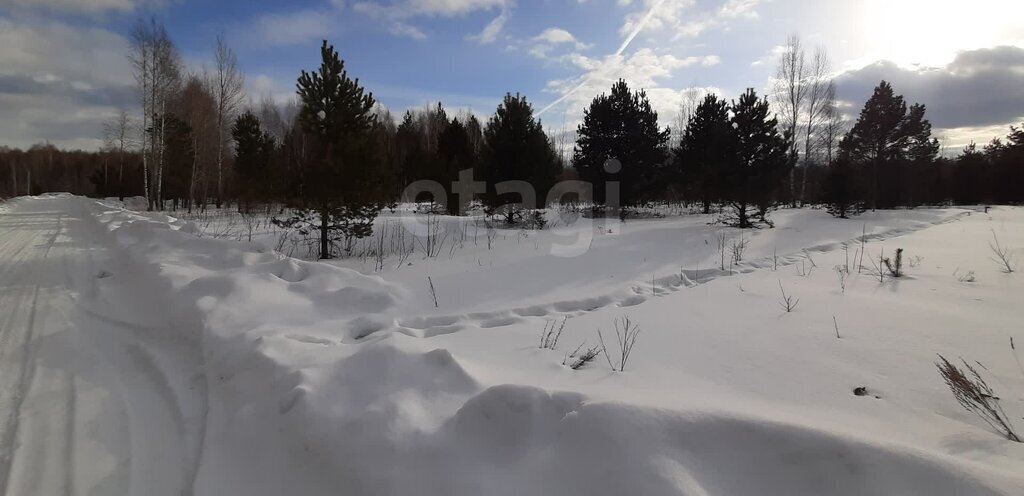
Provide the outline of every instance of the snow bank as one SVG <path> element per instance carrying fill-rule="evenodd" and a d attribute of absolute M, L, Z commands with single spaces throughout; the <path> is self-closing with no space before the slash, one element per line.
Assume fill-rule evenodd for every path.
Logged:
<path fill-rule="evenodd" d="M 949 275 L 948 247 L 934 248 L 940 264 L 895 285 L 879 286 L 865 275 L 840 296 L 828 267 L 841 263 L 840 245 L 862 226 L 846 223 L 841 232 L 818 220 L 796 219 L 773 232 L 755 237 L 753 262 L 726 274 L 710 270 L 705 247 L 693 259 L 706 265 L 655 278 L 648 294 L 631 278 L 621 284 L 596 276 L 578 293 L 571 279 L 536 302 L 530 286 L 513 278 L 471 278 L 452 269 L 447 280 L 463 277 L 469 291 L 500 284 L 506 299 L 532 301 L 529 305 L 496 306 L 492 298 L 473 299 L 454 314 L 424 309 L 410 285 L 327 264 L 290 260 L 261 246 L 199 237 L 197 227 L 163 215 L 139 214 L 97 202 L 97 216 L 120 247 L 162 281 L 166 299 L 202 344 L 209 397 L 205 440 L 195 494 L 414 494 L 418 495 L 609 494 L 777 495 L 946 494 L 1021 494 L 1024 490 L 1024 451 L 975 426 L 957 408 L 931 366 L 932 351 L 923 335 L 961 351 L 991 352 L 997 336 L 985 329 L 968 337 L 935 321 L 932 329 L 915 329 L 913 320 L 886 329 L 884 322 L 908 307 L 915 317 L 941 294 L 958 303 L 965 288 Z M 634 370 L 614 375 L 599 363 L 574 373 L 559 364 L 565 353 L 628 309 L 644 326 Z M 966 212 L 915 215 L 911 222 L 878 217 L 875 244 L 885 237 L 944 229 L 941 239 L 956 239 L 958 229 L 985 234 L 991 223 L 950 223 Z M 598 250 L 604 263 L 627 252 L 629 243 L 661 243 L 672 233 L 653 222 Z M 1007 304 L 1023 288 L 1018 281 L 1002 280 L 1001 292 L 985 292 L 995 310 L 984 324 L 1020 322 L 1020 311 Z M 572 316 L 560 351 L 536 350 L 536 339 L 545 319 Z M 805 313 L 779 314 L 775 281 L 796 286 Z M 814 249 L 819 273 L 799 279 L 792 271 L 804 247 Z M 790 243 L 778 273 L 765 258 L 782 243 Z M 867 380 L 879 399 L 854 397 L 850 390 Z M 836 341 L 827 315 L 835 313 L 849 336 Z M 707 226 L 689 242 L 695 252 L 714 231 Z M 1024 225 L 1024 212 L 1001 211 L 1014 226 Z M 1024 236 L 1017 231 L 1013 246 L 1024 246 Z M 1007 374 L 1000 378 L 1022 387 Z M 906 299 L 894 305 L 897 291 Z"/>

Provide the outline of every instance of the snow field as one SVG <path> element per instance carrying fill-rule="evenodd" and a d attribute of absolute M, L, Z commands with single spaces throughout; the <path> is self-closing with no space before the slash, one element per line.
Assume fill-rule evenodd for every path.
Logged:
<path fill-rule="evenodd" d="M 720 230 L 701 216 L 594 226 L 589 250 L 577 257 L 555 257 L 549 249 L 557 233 L 507 231 L 493 246 L 465 241 L 455 256 L 409 256 L 407 264 L 376 271 L 371 261 L 343 260 L 333 265 L 293 260 L 272 252 L 265 240 L 247 243 L 199 237 L 196 224 L 96 204 L 97 215 L 125 253 L 164 282 L 162 302 L 183 318 L 197 315 L 209 404 L 195 494 L 635 494 L 1019 494 L 1024 492 L 1024 446 L 1005 441 L 957 405 L 934 368 L 935 353 L 984 362 L 1011 418 L 1024 415 L 1024 374 L 1018 373 L 1007 339 L 1021 329 L 1020 274 L 1003 274 L 987 257 L 992 232 L 1019 257 L 1024 245 L 1024 209 L 998 208 L 988 214 L 964 210 L 878 212 L 845 222 L 811 210 L 778 212 L 776 229 L 748 232 L 744 259 L 722 270 L 715 240 Z M 601 357 L 577 372 L 560 364 L 580 342 L 595 343 L 597 328 L 614 341 L 613 321 L 627 314 L 643 329 L 626 373 L 613 373 Z M 867 259 L 904 247 L 907 276 L 879 283 Z M 569 317 L 557 350 L 540 350 L 537 343 L 545 322 Z M 862 230 L 868 233 L 863 272 L 854 260 L 844 292 L 833 269 L 855 255 Z M 779 285 L 800 302 L 790 314 L 779 307 Z M 425 283 L 429 275 L 438 290 L 436 309 Z M 975 271 L 974 283 L 960 280 L 966 271 Z M 862 385 L 870 394 L 856 397 L 851 391 Z"/>

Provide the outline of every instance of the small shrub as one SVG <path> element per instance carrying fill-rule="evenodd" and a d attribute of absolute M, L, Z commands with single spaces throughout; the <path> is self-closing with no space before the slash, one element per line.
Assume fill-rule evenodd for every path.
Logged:
<path fill-rule="evenodd" d="M 884 249 L 876 262 L 875 258 L 868 258 L 872 265 L 871 275 L 878 275 L 880 283 L 884 283 L 885 275 L 886 275 L 885 264 Z"/>
<path fill-rule="evenodd" d="M 954 276 L 957 277 L 958 281 L 962 283 L 971 283 L 976 282 L 976 277 L 974 271 L 968 271 L 963 274 L 958 274 L 959 270 L 958 269 L 954 272 Z"/>
<path fill-rule="evenodd" d="M 903 252 L 903 248 L 897 248 L 894 259 L 886 258 L 882 258 L 882 262 L 891 275 L 896 278 L 902 277 L 903 273 L 902 267 L 903 261 L 902 256 Z"/>
<path fill-rule="evenodd" d="M 727 235 L 724 230 L 716 234 L 716 238 L 715 238 L 717 250 L 720 260 L 720 269 L 724 271 L 726 267 L 725 261 L 726 257 L 727 249 Z"/>
<path fill-rule="evenodd" d="M 994 429 L 1012 441 L 1021 442 L 1009 421 L 994 392 L 975 368 L 962 359 L 966 372 L 939 354 L 939 360 L 936 365 L 945 382 L 960 405 L 983 420 Z"/>
<path fill-rule="evenodd" d="M 743 238 L 741 232 L 740 238 L 732 240 L 730 247 L 731 264 L 733 265 L 742 261 L 744 254 L 750 240 Z"/>
<path fill-rule="evenodd" d="M 588 348 L 584 348 L 586 342 L 579 345 L 572 353 L 568 354 L 562 363 L 573 370 L 578 370 L 596 358 L 602 352 L 599 344 Z"/>
<path fill-rule="evenodd" d="M 534 210 L 531 214 L 528 223 L 528 227 L 532 229 L 538 230 L 542 230 L 547 226 L 547 222 L 544 210 Z"/>
<path fill-rule="evenodd" d="M 788 313 L 792 312 L 796 307 L 799 302 L 799 299 L 796 299 L 792 296 L 787 296 L 780 281 L 779 280 L 779 285 L 782 296 L 780 306 Z"/>
<path fill-rule="evenodd" d="M 541 335 L 540 348 L 545 349 L 556 350 L 558 342 L 565 328 L 567 317 L 564 317 L 560 325 L 557 325 L 557 320 L 550 321 L 546 323 Z"/>
<path fill-rule="evenodd" d="M 993 230 L 993 242 L 989 242 L 989 246 L 994 255 L 991 259 L 998 264 L 1003 272 L 1008 274 L 1013 273 L 1015 269 L 1011 262 L 1011 257 L 1008 249 L 1001 246 L 996 235 Z"/>
<path fill-rule="evenodd" d="M 841 292 L 845 294 L 846 283 L 850 274 L 848 266 L 841 265 L 837 265 L 834 269 L 837 275 L 838 280 L 841 288 Z"/>
<path fill-rule="evenodd" d="M 632 322 L 629 316 L 623 316 L 615 321 L 615 328 L 618 341 L 618 366 L 613 362 L 612 358 L 607 349 L 600 330 L 598 330 L 601 352 L 605 355 L 610 367 L 615 371 L 623 372 L 627 363 L 641 329 L 636 323 Z"/>

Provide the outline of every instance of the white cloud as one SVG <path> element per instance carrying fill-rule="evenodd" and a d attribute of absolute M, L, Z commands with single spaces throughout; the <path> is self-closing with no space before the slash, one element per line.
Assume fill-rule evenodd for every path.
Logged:
<path fill-rule="evenodd" d="M 875 86 L 883 79 L 891 83 L 896 93 L 904 95 L 908 103 L 917 102 L 927 105 L 926 117 L 930 119 L 937 133 L 949 136 L 952 145 L 962 145 L 973 139 L 982 144 L 998 134 L 1004 136 L 1009 125 L 1024 121 L 1024 48 L 1013 46 L 1002 46 L 962 52 L 950 63 L 942 67 L 928 67 L 906 68 L 889 61 L 881 61 L 856 70 L 846 71 L 835 78 L 840 99 L 857 103 L 851 113 L 855 114 L 871 94 Z"/>
<path fill-rule="evenodd" d="M 752 66 L 762 66 L 776 63 L 787 50 L 786 46 L 780 45 L 775 46 L 758 59 L 751 63 Z"/>
<path fill-rule="evenodd" d="M 575 44 L 579 44 L 578 40 L 568 31 L 564 29 L 552 27 L 545 30 L 533 38 L 533 41 L 540 42 L 545 42 L 551 44 L 568 43 Z"/>
<path fill-rule="evenodd" d="M 128 41 L 118 34 L 102 29 L 68 25 L 60 22 L 38 22 L 0 17 L 0 77 L 0 108 L 4 108 L 4 118 L 0 120 L 0 134 L 6 144 L 23 147 L 48 139 L 57 146 L 93 149 L 98 147 L 102 120 L 115 114 L 119 108 L 134 107 L 136 102 L 131 69 L 125 56 L 128 50 Z"/>
<path fill-rule="evenodd" d="M 527 43 L 527 52 L 536 57 L 542 59 L 549 59 L 551 51 L 559 47 L 566 47 L 575 50 L 584 50 L 590 48 L 592 45 L 581 42 L 571 33 L 565 29 L 554 27 L 550 27 L 532 38 Z"/>
<path fill-rule="evenodd" d="M 240 44 L 250 46 L 283 46 L 299 44 L 325 38 L 331 33 L 335 26 L 335 17 L 338 12 L 317 10 L 302 10 L 292 12 L 263 14 L 256 17 L 243 25 L 239 25 L 232 29 L 232 38 L 236 39 Z"/>
<path fill-rule="evenodd" d="M 729 0 L 720 8 L 719 13 L 722 17 L 731 18 L 743 17 L 750 18 L 756 18 L 760 16 L 755 9 L 760 4 L 771 0 Z"/>
<path fill-rule="evenodd" d="M 513 0 L 398 0 L 389 2 L 376 2 L 360 1 L 352 5 L 354 11 L 371 17 L 383 23 L 391 33 L 416 39 L 425 39 L 426 35 L 423 31 L 411 24 L 408 20 L 420 17 L 455 17 L 478 11 L 501 9 L 499 16 L 494 19 L 477 35 L 470 37 L 483 43 L 493 42 L 501 32 L 513 6 Z"/>
<path fill-rule="evenodd" d="M 663 126 L 671 122 L 682 100 L 684 91 L 660 86 L 661 82 L 672 77 L 675 71 L 688 67 L 717 65 L 720 61 L 715 55 L 682 57 L 666 53 L 661 53 L 651 48 L 642 48 L 629 55 L 609 55 L 602 58 L 588 57 L 577 53 L 566 57 L 568 61 L 584 71 L 583 75 L 573 78 L 552 80 L 547 83 L 546 91 L 564 96 L 563 107 L 564 116 L 573 127 L 579 122 L 583 111 L 596 95 L 607 92 L 620 77 L 634 90 L 645 89 L 652 106 L 659 114 Z"/>
<path fill-rule="evenodd" d="M 647 18 L 644 28 L 650 31 L 677 30 L 686 22 L 686 14 L 696 4 L 695 0 L 643 0 L 642 4 L 636 11 L 629 13 L 619 31 L 621 36 L 627 36 L 635 31 L 646 16 Z M 633 4 L 628 0 L 624 1 L 620 0 L 619 4 L 626 6 Z"/>
<path fill-rule="evenodd" d="M 507 8 L 503 8 L 500 14 L 489 23 L 485 27 L 477 36 L 471 37 L 482 44 L 488 44 L 494 42 L 500 34 L 504 28 L 504 26 L 510 16 L 510 10 Z"/>
<path fill-rule="evenodd" d="M 700 12 L 694 8 L 697 4 L 696 0 L 642 0 L 640 8 L 626 15 L 624 22 L 619 31 L 623 37 L 628 37 L 636 32 L 638 26 L 643 25 L 643 29 L 648 32 L 668 32 L 673 40 L 696 37 L 710 29 L 718 27 L 726 27 L 730 19 L 759 17 L 756 7 L 770 0 L 729 0 L 717 10 Z M 633 0 L 619 0 L 620 5 L 628 6 L 633 4 Z"/>
<path fill-rule="evenodd" d="M 166 3 L 161 0 L 4 0 L 4 6 L 15 9 L 28 10 L 40 10 L 54 12 L 61 12 L 87 14 L 97 14 L 107 12 L 130 12 L 140 7 L 158 7 Z"/>

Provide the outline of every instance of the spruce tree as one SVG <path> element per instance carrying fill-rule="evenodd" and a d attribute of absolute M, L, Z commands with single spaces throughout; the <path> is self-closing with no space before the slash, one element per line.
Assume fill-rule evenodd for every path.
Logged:
<path fill-rule="evenodd" d="M 495 190 L 496 184 L 507 181 L 525 181 L 533 187 L 539 205 L 526 205 L 527 208 L 543 207 L 546 196 L 560 170 L 557 153 L 544 131 L 540 121 L 534 118 L 532 107 L 524 96 L 507 94 L 483 129 L 483 151 L 480 166 L 488 189 L 485 199 L 488 209 L 492 211 L 500 206 L 512 203 L 518 203 L 521 199 L 504 197 Z M 506 221 L 513 222 L 519 211 L 510 206 L 506 211 Z"/>
<path fill-rule="evenodd" d="M 625 81 L 621 79 L 612 86 L 610 94 L 602 94 L 595 98 L 584 113 L 583 121 L 577 129 L 577 141 L 573 156 L 573 164 L 581 179 L 593 185 L 595 203 L 605 203 L 605 184 L 609 181 L 620 182 L 620 205 L 628 205 L 660 195 L 664 187 L 664 167 L 667 156 L 667 145 L 670 133 L 669 129 L 659 130 L 657 113 L 653 110 L 644 91 L 631 91 Z M 605 171 L 605 163 L 610 159 L 616 159 L 621 165 L 621 170 Z"/>
<path fill-rule="evenodd" d="M 770 105 L 767 99 L 760 99 L 753 89 L 748 89 L 732 106 L 732 121 L 736 143 L 736 157 L 726 168 L 725 179 L 731 212 L 730 221 L 739 228 L 753 227 L 750 209 L 756 207 L 755 214 L 762 223 L 772 226 L 767 214 L 775 200 L 775 196 L 787 176 L 793 157 L 789 154 L 790 140 L 778 132 L 778 120 L 770 114 Z"/>
<path fill-rule="evenodd" d="M 372 133 L 377 117 L 373 110 L 376 101 L 356 80 L 349 77 L 337 52 L 324 40 L 321 49 L 322 64 L 316 72 L 302 71 L 297 83 L 300 106 L 298 121 L 303 132 L 307 133 L 314 151 L 312 160 L 305 165 L 303 190 L 305 202 L 294 216 L 278 223 L 305 231 L 317 231 L 320 239 L 319 258 L 325 259 L 334 257 L 332 249 L 340 241 L 345 241 L 345 250 L 350 251 L 352 240 L 371 235 L 373 221 L 380 210 L 380 184 L 374 160 Z"/>
<path fill-rule="evenodd" d="M 714 95 L 707 95 L 702 103 L 698 105 L 689 120 L 678 148 L 674 152 L 677 174 L 684 185 L 683 190 L 691 196 L 700 200 L 705 214 L 709 213 L 712 203 L 721 199 L 722 189 L 722 169 L 735 160 L 736 136 L 729 118 L 728 103 Z"/>

